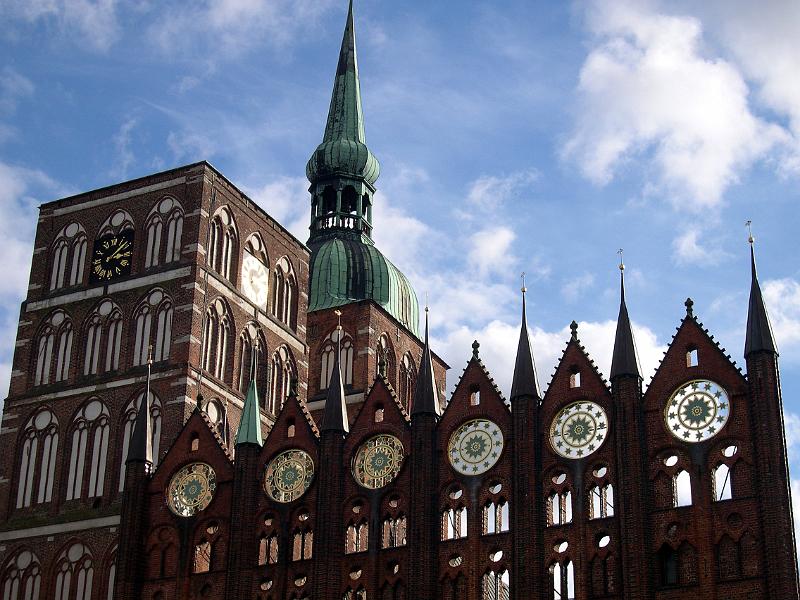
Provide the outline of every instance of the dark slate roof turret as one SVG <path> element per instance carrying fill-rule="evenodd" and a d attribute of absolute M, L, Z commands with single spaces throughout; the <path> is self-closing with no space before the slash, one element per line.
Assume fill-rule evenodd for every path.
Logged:
<path fill-rule="evenodd" d="M 751 235 L 750 240 L 751 268 L 751 287 L 749 301 L 746 337 L 744 353 L 745 359 L 753 352 L 765 351 L 777 354 L 777 349 L 768 315 L 764 303 L 757 275 L 754 251 L 754 239 Z"/>
<path fill-rule="evenodd" d="M 420 366 L 411 409 L 411 415 L 422 414 L 433 414 L 437 416 L 441 414 L 439 405 L 437 387 L 432 362 L 429 340 L 428 310 L 426 306 L 425 313 L 425 330 L 423 354 Z"/>
<path fill-rule="evenodd" d="M 261 417 L 259 405 L 257 388 L 255 378 L 253 378 L 250 383 L 244 404 L 240 423 L 237 431 L 235 443 L 237 445 L 248 443 L 255 444 L 259 446 L 263 446 L 263 440 L 261 428 Z"/>
<path fill-rule="evenodd" d="M 620 283 L 621 287 L 620 306 L 616 332 L 610 376 L 611 380 L 620 376 L 633 376 L 641 378 L 641 374 L 631 325 L 625 300 L 624 275 L 624 265 L 620 262 Z"/>
<path fill-rule="evenodd" d="M 152 436 L 152 426 L 150 418 L 150 383 L 152 359 L 148 356 L 148 367 L 146 388 L 139 407 L 136 417 L 133 431 L 126 459 L 126 463 L 137 462 L 142 462 L 152 465 L 153 461 Z"/>
<path fill-rule="evenodd" d="M 513 402 L 515 398 L 526 396 L 541 398 L 541 395 L 535 363 L 532 352 L 528 331 L 526 313 L 526 288 L 522 287 L 522 320 L 513 377 L 510 398 Z"/>
<path fill-rule="evenodd" d="M 325 407 L 320 431 L 334 431 L 344 433 L 349 432 L 349 423 L 346 405 L 346 400 L 340 366 L 340 352 L 339 343 L 337 340 L 337 350 L 335 354 L 334 363 L 328 387 Z M 341 327 L 337 327 L 337 338 L 341 339 Z"/>

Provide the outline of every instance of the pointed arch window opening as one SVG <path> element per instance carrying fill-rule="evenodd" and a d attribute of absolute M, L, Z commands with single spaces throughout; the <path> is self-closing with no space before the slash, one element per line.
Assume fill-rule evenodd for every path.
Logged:
<path fill-rule="evenodd" d="M 566 490 L 559 492 L 553 492 L 548 496 L 547 503 L 547 520 L 548 526 L 566 525 L 572 523 L 572 495 L 570 490 Z"/>
<path fill-rule="evenodd" d="M 446 508 L 442 513 L 442 525 L 441 540 L 443 541 L 459 539 L 463 539 L 467 537 L 468 533 L 467 524 L 468 526 L 468 512 L 465 506 Z"/>
<path fill-rule="evenodd" d="M 399 399 L 407 411 L 411 405 L 413 397 L 417 374 L 413 359 L 409 353 L 405 353 L 401 361 L 399 371 L 398 383 Z"/>
<path fill-rule="evenodd" d="M 93 399 L 80 410 L 73 421 L 66 497 L 67 501 L 85 498 L 102 497 L 105 486 L 106 466 L 109 446 L 110 424 L 108 407 L 98 399 Z"/>
<path fill-rule="evenodd" d="M 174 198 L 166 197 L 159 200 L 153 208 L 148 218 L 146 229 L 147 236 L 145 262 L 146 269 L 168 264 L 180 260 L 181 246 L 184 214 L 181 205 Z"/>
<path fill-rule="evenodd" d="M 321 357 L 321 370 L 320 389 L 325 390 L 329 387 L 329 383 L 332 375 L 337 341 L 337 332 L 335 329 L 328 337 L 323 346 Z M 345 386 L 351 387 L 353 383 L 353 369 L 354 349 L 352 338 L 345 332 L 341 332 L 342 339 L 339 356 L 342 379 Z"/>
<path fill-rule="evenodd" d="M 122 327 L 122 316 L 118 307 L 109 300 L 105 300 L 93 311 L 88 320 L 85 329 L 85 338 L 83 375 L 87 376 L 119 369 L 119 360 L 121 349 Z"/>
<path fill-rule="evenodd" d="M 172 322 L 174 311 L 171 298 L 157 288 L 149 292 L 136 311 L 134 319 L 135 337 L 133 352 L 133 366 L 139 366 L 147 364 L 151 345 L 153 348 L 153 362 L 160 362 L 168 360 L 170 356 L 172 337 Z"/>
<path fill-rule="evenodd" d="M 383 522 L 382 529 L 382 541 L 381 545 L 382 549 L 394 548 L 406 546 L 407 542 L 407 519 L 403 514 L 396 517 L 386 517 Z"/>
<path fill-rule="evenodd" d="M 54 291 L 67 287 L 72 287 L 83 284 L 88 244 L 88 240 L 84 228 L 77 223 L 71 223 L 63 228 L 56 237 L 51 255 L 50 291 Z"/>
<path fill-rule="evenodd" d="M 235 221 L 231 212 L 227 207 L 221 207 L 211 221 L 208 252 L 209 260 L 209 266 L 222 277 L 233 283 L 237 258 L 238 238 Z"/>
<path fill-rule="evenodd" d="M 268 351 L 266 339 L 262 329 L 254 323 L 250 323 L 240 335 L 240 354 L 238 388 L 244 395 L 249 388 L 250 382 L 255 378 L 258 391 L 262 396 L 266 409 L 267 399 L 265 393 L 268 389 L 270 367 L 267 361 Z"/>
<path fill-rule="evenodd" d="M 93 588 L 94 569 L 92 557 L 87 548 L 80 543 L 76 543 L 62 553 L 57 562 L 55 582 L 55 600 L 91 600 Z"/>
<path fill-rule="evenodd" d="M 42 580 L 42 572 L 41 565 L 37 556 L 29 550 L 23 550 L 18 552 L 8 560 L 3 568 L 0 584 L 3 600 L 39 600 Z"/>
<path fill-rule="evenodd" d="M 55 311 L 47 320 L 37 336 L 37 347 L 34 377 L 34 385 L 43 385 L 68 380 L 70 372 L 73 338 L 73 329 L 72 322 L 64 311 Z"/>
<path fill-rule="evenodd" d="M 551 565 L 549 569 L 552 586 L 552 600 L 574 600 L 575 596 L 575 581 L 574 566 L 572 561 L 563 562 L 556 562 Z"/>
<path fill-rule="evenodd" d="M 24 428 L 19 468 L 16 507 L 21 508 L 29 507 L 32 503 L 39 504 L 52 501 L 52 496 L 59 439 L 58 422 L 54 414 L 47 410 L 43 410 L 32 416 Z"/>
<path fill-rule="evenodd" d="M 590 519 L 600 519 L 614 516 L 614 498 L 613 485 L 609 483 L 604 484 L 596 484 L 590 487 L 589 493 L 590 501 Z"/>
<path fill-rule="evenodd" d="M 229 376 L 231 324 L 232 320 L 226 305 L 221 299 L 217 299 L 207 310 L 204 321 L 203 344 L 201 362 L 202 368 L 208 373 L 220 381 L 227 382 Z"/>
<path fill-rule="evenodd" d="M 496 534 L 509 531 L 510 525 L 509 504 L 504 498 L 497 501 L 491 501 L 484 505 L 483 509 L 482 528 L 482 534 L 487 535 Z"/>
<path fill-rule="evenodd" d="M 733 499 L 732 486 L 732 470 L 726 463 L 720 463 L 713 471 L 713 497 L 716 502 Z"/>
<path fill-rule="evenodd" d="M 482 600 L 508 600 L 511 596 L 509 571 L 505 569 L 501 571 L 489 571 L 483 575 L 481 585 L 482 585 L 481 594 Z"/>
<path fill-rule="evenodd" d="M 291 388 L 292 381 L 296 376 L 297 370 L 293 359 L 286 345 L 280 347 L 273 353 L 269 368 L 270 385 L 269 388 L 269 399 L 267 410 L 274 415 L 278 414 L 282 408 Z"/>

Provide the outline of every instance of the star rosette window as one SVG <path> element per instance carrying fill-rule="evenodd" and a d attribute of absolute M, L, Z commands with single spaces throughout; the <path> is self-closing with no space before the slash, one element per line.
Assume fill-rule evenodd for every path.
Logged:
<path fill-rule="evenodd" d="M 499 459 L 504 447 L 504 438 L 499 426 L 490 420 L 482 419 L 476 419 L 463 424 L 451 435 L 448 446 L 448 454 L 451 465 L 458 472 L 465 475 L 480 475 L 491 469 Z"/>
<path fill-rule="evenodd" d="M 404 449 L 401 441 L 393 435 L 382 434 L 372 437 L 360 446 L 354 459 L 352 469 L 355 480 L 362 486 L 369 489 L 378 489 L 387 485 L 398 475 L 404 460 Z"/>
<path fill-rule="evenodd" d="M 265 491 L 270 498 L 281 503 L 288 503 L 298 499 L 307 491 L 313 481 L 314 473 L 314 464 L 310 455 L 303 450 L 293 449 L 282 452 L 269 463 L 266 470 L 263 483 Z"/>
<path fill-rule="evenodd" d="M 690 443 L 698 443 L 714 437 L 727 423 L 730 413 L 730 402 L 727 392 L 717 383 L 707 380 L 693 380 L 678 388 L 670 397 L 665 407 L 664 416 L 667 429 L 678 439 Z"/>
<path fill-rule="evenodd" d="M 552 423 L 550 430 L 550 439 L 551 445 L 555 452 L 566 458 L 577 459 L 589 456 L 601 447 L 608 434 L 608 418 L 603 408 L 596 403 L 589 401 L 581 401 L 570 404 L 559 411 Z"/>
<path fill-rule="evenodd" d="M 167 489 L 167 503 L 171 511 L 175 514 L 182 517 L 191 517 L 208 507 L 213 497 L 216 487 L 216 473 L 212 467 L 204 463 L 194 463 L 181 468 L 172 478 Z"/>

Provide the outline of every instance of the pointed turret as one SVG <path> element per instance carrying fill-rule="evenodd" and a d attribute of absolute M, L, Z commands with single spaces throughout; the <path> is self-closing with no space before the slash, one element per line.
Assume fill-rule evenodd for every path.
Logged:
<path fill-rule="evenodd" d="M 249 443 L 263 446 L 263 440 L 261 428 L 261 419 L 256 381 L 254 377 L 250 383 L 244 404 L 240 423 L 237 431 L 235 443 L 237 445 Z"/>
<path fill-rule="evenodd" d="M 340 366 L 340 349 L 337 342 L 337 350 L 335 355 L 333 367 L 328 387 L 326 400 L 322 422 L 321 431 L 337 431 L 343 433 L 349 432 L 349 425 L 344 388 Z M 341 338 L 341 325 L 337 329 L 338 337 Z"/>
<path fill-rule="evenodd" d="M 153 465 L 152 437 L 152 426 L 150 418 L 150 383 L 152 359 L 148 356 L 148 365 L 146 389 L 141 401 L 136 417 L 126 460 L 126 464 L 133 462 L 142 462 Z"/>
<path fill-rule="evenodd" d="M 510 396 L 511 400 L 523 396 L 541 398 L 541 396 L 535 364 L 532 353 L 527 324 L 526 311 L 526 289 L 523 284 L 522 291 L 522 321 Z"/>
<path fill-rule="evenodd" d="M 621 261 L 620 266 L 620 284 L 621 288 L 620 303 L 610 376 L 611 380 L 620 376 L 632 376 L 641 378 L 640 369 L 631 325 L 625 300 L 624 273 L 624 265 Z"/>
<path fill-rule="evenodd" d="M 432 362 L 429 340 L 428 307 L 425 308 L 425 324 L 424 345 L 422 357 L 412 403 L 411 412 L 412 416 L 418 414 L 431 414 L 440 415 L 440 410 L 438 398 L 437 387 Z"/>
<path fill-rule="evenodd" d="M 777 349 L 768 315 L 764 303 L 757 275 L 754 248 L 754 239 L 751 234 L 749 239 L 751 259 L 751 287 L 749 301 L 746 337 L 744 355 L 746 359 L 752 353 L 762 351 L 777 354 Z"/>

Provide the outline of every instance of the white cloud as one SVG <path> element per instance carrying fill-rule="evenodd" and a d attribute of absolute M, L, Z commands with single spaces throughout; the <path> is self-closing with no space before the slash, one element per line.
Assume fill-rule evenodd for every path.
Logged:
<path fill-rule="evenodd" d="M 492 320 L 486 325 L 474 329 L 463 325 L 435 338 L 432 342 L 433 347 L 452 367 L 448 380 L 449 388 L 453 389 L 464 365 L 471 355 L 472 340 L 479 340 L 481 358 L 502 391 L 506 394 L 510 391 L 519 334 L 519 323 L 510 323 L 500 320 Z M 570 337 L 569 326 L 557 331 L 546 331 L 537 327 L 529 331 L 540 383 L 543 393 Z M 616 321 L 599 322 L 580 322 L 579 327 L 579 338 L 605 378 L 609 376 L 616 326 Z M 654 332 L 648 328 L 634 323 L 633 329 L 645 381 L 649 380 L 662 357 L 666 347 L 659 343 Z"/>
<path fill-rule="evenodd" d="M 522 190 L 534 182 L 538 177 L 538 173 L 534 170 L 517 172 L 507 176 L 482 176 L 472 182 L 467 195 L 467 199 L 470 204 L 486 211 L 494 210 L 514 196 L 519 195 Z"/>
<path fill-rule="evenodd" d="M 34 84 L 28 79 L 9 66 L 5 66 L 0 73 L 0 111 L 8 113 L 14 112 L 20 100 L 26 97 L 32 96 L 35 90 Z"/>
<path fill-rule="evenodd" d="M 150 26 L 148 36 L 165 55 L 173 57 L 178 54 L 196 51 L 199 45 L 213 48 L 213 60 L 221 56 L 234 57 L 265 43 L 278 47 L 284 46 L 302 37 L 302 32 L 315 26 L 322 15 L 333 6 L 343 6 L 330 0 L 202 0 L 192 4 L 192 19 L 186 19 L 186 6 L 180 2 L 171 3 Z"/>
<path fill-rule="evenodd" d="M 42 21 L 56 28 L 66 37 L 79 40 L 82 47 L 92 47 L 97 50 L 105 51 L 117 40 L 120 34 L 117 11 L 118 5 L 117 0 L 7 0 L 0 4 L 0 14 L 11 20 L 18 20 L 30 23 Z"/>
<path fill-rule="evenodd" d="M 133 131 L 138 124 L 138 120 L 134 117 L 128 117 L 122 124 L 117 132 L 112 139 L 116 154 L 114 161 L 114 166 L 110 172 L 110 176 L 116 179 L 126 179 L 128 175 L 128 170 L 135 160 L 135 156 L 131 147 Z"/>
<path fill-rule="evenodd" d="M 784 357 L 795 359 L 800 355 L 800 282 L 790 278 L 765 281 L 762 287 L 762 291 L 771 322 L 778 347 Z M 800 442 L 800 435 L 797 440 Z"/>
<path fill-rule="evenodd" d="M 483 276 L 489 273 L 505 273 L 515 264 L 516 259 L 510 252 L 511 246 L 516 237 L 515 233 L 507 226 L 492 226 L 474 233 L 470 238 L 471 247 L 468 257 L 473 266 L 477 268 L 479 273 Z"/>
<path fill-rule="evenodd" d="M 217 145 L 211 138 L 211 137 L 200 132 L 188 129 L 183 129 L 179 131 L 172 131 L 168 134 L 166 142 L 172 153 L 175 161 L 188 160 L 193 162 L 201 160 L 207 160 L 214 156 L 217 149 Z"/>
<path fill-rule="evenodd" d="M 595 276 L 590 273 L 584 273 L 568 280 L 563 285 L 561 291 L 563 297 L 570 302 L 574 302 L 578 300 L 584 292 L 593 286 L 595 281 Z"/>
<path fill-rule="evenodd" d="M 286 228 L 304 244 L 308 237 L 310 198 L 308 191 L 308 181 L 303 177 L 294 177 L 280 176 L 270 182 L 259 187 L 242 187 L 243 191 L 273 218 Z"/>
<path fill-rule="evenodd" d="M 675 206 L 697 211 L 718 205 L 726 188 L 737 182 L 740 173 L 775 148 L 790 143 L 791 137 L 787 131 L 754 115 L 749 104 L 747 83 L 736 65 L 717 56 L 707 56 L 701 22 L 691 15 L 675 16 L 659 12 L 657 3 L 617 0 L 613 2 L 593 2 L 587 12 L 587 23 L 593 36 L 591 49 L 581 69 L 579 87 L 579 111 L 575 130 L 563 149 L 563 156 L 576 160 L 585 176 L 601 186 L 608 183 L 627 162 L 640 158 L 652 164 L 653 180 L 645 183 L 643 188 L 657 190 L 669 198 Z"/>
<path fill-rule="evenodd" d="M 713 266 L 719 264 L 727 255 L 713 238 L 704 237 L 706 233 L 697 227 L 691 226 L 673 240 L 673 258 L 679 264 L 695 264 L 703 266 Z"/>
<path fill-rule="evenodd" d="M 11 357 L 14 347 L 18 317 L 17 307 L 19 302 L 25 297 L 28 284 L 34 233 L 38 215 L 37 206 L 42 199 L 33 197 L 33 193 L 45 193 L 64 192 L 46 175 L 40 171 L 9 165 L 0 161 L 0 237 L 3 241 L 3 262 L 14 267 L 6 269 L 0 281 L 0 310 L 0 398 L 4 397 L 8 389 L 11 365 Z"/>

